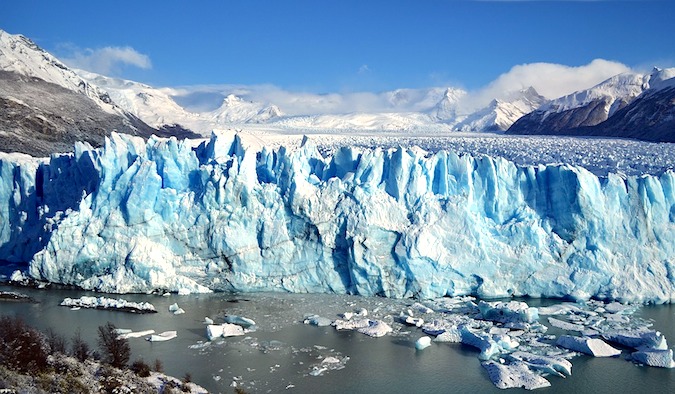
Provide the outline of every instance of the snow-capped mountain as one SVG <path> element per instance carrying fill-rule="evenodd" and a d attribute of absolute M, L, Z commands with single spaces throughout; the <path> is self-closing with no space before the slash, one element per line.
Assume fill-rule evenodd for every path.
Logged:
<path fill-rule="evenodd" d="M 442 97 L 431 110 L 430 113 L 433 119 L 443 122 L 452 122 L 457 120 L 457 110 L 458 102 L 466 95 L 465 91 L 459 89 L 447 88 Z"/>
<path fill-rule="evenodd" d="M 114 103 L 106 92 L 98 87 L 89 83 L 52 55 L 42 49 L 29 39 L 21 35 L 12 35 L 0 29 L 0 70 L 16 73 L 25 76 L 35 77 L 45 81 L 85 95 L 95 102 L 100 108 L 109 113 L 123 114 L 122 109 Z"/>
<path fill-rule="evenodd" d="M 245 100 L 233 94 L 229 94 L 224 98 L 220 107 L 211 113 L 204 114 L 205 117 L 212 119 L 215 123 L 220 125 L 250 123 L 263 123 L 279 117 L 283 116 L 281 111 L 276 105 L 263 105 L 265 104 Z"/>
<path fill-rule="evenodd" d="M 545 97 L 539 95 L 533 87 L 508 94 L 506 98 L 492 100 L 488 106 L 470 114 L 453 126 L 458 130 L 465 132 L 505 132 L 512 124 L 523 116 L 530 113 L 548 101 Z"/>
<path fill-rule="evenodd" d="M 514 123 L 507 132 L 511 134 L 573 134 L 584 135 L 590 133 L 594 135 L 615 135 L 610 131 L 598 126 L 612 117 L 647 91 L 653 85 L 655 89 L 662 85 L 675 74 L 674 69 L 655 69 L 648 74 L 629 73 L 619 74 L 589 89 L 577 92 L 551 101 L 543 105 L 538 109 L 524 116 Z M 639 129 L 648 125 L 634 125 L 638 128 L 632 134 L 639 138 L 648 139 L 652 138 L 640 136 Z"/>

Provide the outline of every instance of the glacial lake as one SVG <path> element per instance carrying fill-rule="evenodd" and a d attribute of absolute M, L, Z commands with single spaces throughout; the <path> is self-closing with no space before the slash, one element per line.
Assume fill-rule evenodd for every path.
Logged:
<path fill-rule="evenodd" d="M 157 332 L 177 330 L 178 338 L 165 342 L 149 342 L 141 338 L 129 340 L 132 350 L 132 361 L 140 357 L 152 365 L 155 359 L 163 361 L 165 373 L 181 378 L 188 372 L 194 381 L 214 393 L 233 393 L 233 381 L 247 392 L 346 393 L 446 393 L 525 392 L 521 389 L 500 390 L 493 385 L 477 357 L 478 351 L 471 347 L 459 344 L 434 343 L 427 349 L 416 351 L 414 341 L 425 334 L 416 327 L 402 327 L 395 335 L 373 338 L 354 331 L 337 331 L 332 327 L 318 327 L 302 324 L 303 316 L 312 312 L 335 320 L 337 313 L 363 308 L 376 313 L 397 315 L 414 301 L 333 295 L 281 294 L 268 293 L 231 295 L 222 293 L 167 297 L 141 294 L 109 295 L 82 291 L 53 289 L 41 290 L 0 285 L 0 291 L 15 291 L 32 296 L 38 303 L 0 302 L 0 314 L 20 316 L 29 324 L 43 330 L 49 327 L 69 339 L 79 326 L 84 339 L 95 349 L 97 327 L 109 321 L 118 327 L 138 331 L 152 329 Z M 624 392 L 661 393 L 675 392 L 675 370 L 639 366 L 625 360 L 628 351 L 617 358 L 596 358 L 585 356 L 573 358 L 572 376 L 565 378 L 547 376 L 552 386 L 534 391 L 545 393 L 619 393 Z M 59 305 L 65 297 L 76 298 L 84 295 L 122 298 L 128 301 L 151 302 L 159 312 L 155 314 L 134 314 L 115 311 L 82 309 L 75 311 Z M 256 321 L 258 330 L 241 337 L 224 338 L 208 342 L 204 321 L 207 316 L 219 323 L 224 314 L 244 316 Z M 661 331 L 667 337 L 671 350 L 675 341 L 675 305 L 643 306 L 633 316 L 653 321 L 653 329 Z M 340 361 L 318 376 L 312 375 L 328 356 Z M 559 300 L 524 299 L 531 306 L 544 306 L 559 303 Z M 175 302 L 187 313 L 174 316 L 167 308 Z M 559 334 L 563 331 L 551 328 L 548 333 Z M 544 316 L 539 320 L 548 325 Z"/>

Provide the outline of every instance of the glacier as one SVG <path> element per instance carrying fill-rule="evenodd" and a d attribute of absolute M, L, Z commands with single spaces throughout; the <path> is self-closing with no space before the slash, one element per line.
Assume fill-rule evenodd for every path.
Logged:
<path fill-rule="evenodd" d="M 53 155 L 49 159 L 19 160 L 10 155 L 0 156 L 0 259 L 6 263 L 27 263 L 27 273 L 35 279 L 108 292 L 146 292 L 155 290 L 191 292 L 234 291 L 329 292 L 379 296 L 428 298 L 471 294 L 484 298 L 519 296 L 611 299 L 626 302 L 673 302 L 675 291 L 675 173 L 669 170 L 657 175 L 595 175 L 582 167 L 564 164 L 519 166 L 501 157 L 461 155 L 445 150 L 430 152 L 415 147 L 381 148 L 342 147 L 325 155 L 307 138 L 299 148 L 256 146 L 234 132 L 216 132 L 202 142 L 151 137 L 148 141 L 114 132 L 100 149 L 77 142 L 73 154 Z"/>

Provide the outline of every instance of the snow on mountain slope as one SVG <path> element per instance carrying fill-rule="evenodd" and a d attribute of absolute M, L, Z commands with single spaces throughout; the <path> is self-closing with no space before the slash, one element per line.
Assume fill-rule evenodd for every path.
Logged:
<path fill-rule="evenodd" d="M 74 70 L 84 79 L 106 90 L 112 100 L 126 111 L 135 115 L 151 126 L 158 128 L 167 124 L 178 124 L 189 125 L 200 119 L 199 115 L 187 111 L 173 100 L 171 96 L 171 89 L 158 89 L 145 84 L 132 81 L 109 77 L 81 70 Z"/>
<path fill-rule="evenodd" d="M 123 111 L 113 102 L 105 91 L 94 85 L 90 84 L 49 53 L 42 49 L 29 39 L 21 35 L 12 35 L 0 29 L 0 70 L 12 72 L 27 76 L 35 77 L 85 95 L 94 101 L 100 108 L 109 113 L 123 115 Z"/>
<path fill-rule="evenodd" d="M 546 98 L 538 94 L 534 88 L 530 88 L 514 92 L 503 99 L 495 99 L 486 107 L 470 114 L 454 125 L 455 129 L 465 132 L 501 132 L 505 131 L 516 121 L 523 116 L 535 110 L 548 101 Z"/>
<path fill-rule="evenodd" d="M 245 100 L 233 94 L 230 94 L 223 99 L 221 106 L 217 109 L 210 113 L 204 114 L 204 116 L 212 120 L 219 125 L 251 123 L 263 123 L 283 116 L 281 111 L 276 105 L 263 105 L 265 104 Z"/>
<path fill-rule="evenodd" d="M 28 273 L 35 278 L 113 292 L 143 292 L 155 289 L 203 291 L 207 290 L 325 292 L 422 298 L 467 294 L 484 297 L 533 296 L 612 299 L 640 302 L 675 302 L 675 229 L 672 208 L 675 204 L 675 173 L 668 171 L 658 175 L 597 177 L 583 168 L 569 165 L 545 165 L 520 167 L 504 159 L 457 154 L 442 149 L 435 153 L 413 148 L 371 149 L 343 147 L 325 156 L 308 140 L 296 150 L 247 147 L 239 135 L 217 133 L 196 148 L 187 141 L 153 139 L 147 140 L 114 134 L 99 151 L 78 144 L 73 155 L 54 157 L 47 163 L 28 164 L 0 156 L 0 244 L 7 261 L 23 261 L 32 255 Z"/>
<path fill-rule="evenodd" d="M 615 76 L 589 89 L 553 100 L 515 122 L 507 132 L 513 134 L 554 134 L 558 133 L 583 135 L 590 130 L 590 127 L 598 125 L 610 118 L 618 111 L 627 106 L 639 96 L 649 89 L 652 83 L 657 87 L 666 82 L 671 74 L 675 73 L 672 69 L 661 70 L 656 68 L 649 74 L 628 73 Z"/>
<path fill-rule="evenodd" d="M 442 97 L 433 108 L 429 112 L 435 120 L 438 120 L 444 122 L 452 122 L 456 121 L 457 115 L 457 109 L 458 103 L 466 94 L 466 92 L 458 89 L 448 88 L 445 91 Z"/>

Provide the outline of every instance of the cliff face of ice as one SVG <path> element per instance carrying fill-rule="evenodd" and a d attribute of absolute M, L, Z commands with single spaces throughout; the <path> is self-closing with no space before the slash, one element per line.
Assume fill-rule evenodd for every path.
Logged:
<path fill-rule="evenodd" d="M 414 148 L 393 150 L 344 148 L 325 158 L 308 142 L 295 151 L 247 148 L 235 134 L 216 134 L 198 147 L 174 140 L 148 140 L 114 134 L 99 151 L 78 144 L 73 155 L 55 157 L 43 163 L 0 158 L 0 256 L 7 261 L 30 261 L 29 272 L 35 278 L 113 292 L 147 291 L 154 289 L 184 290 L 231 289 L 242 291 L 341 292 L 398 297 L 473 294 L 485 297 L 519 295 L 586 298 L 597 297 L 631 301 L 672 302 L 675 296 L 675 174 L 671 171 L 658 176 L 600 178 L 581 168 L 570 166 L 517 167 L 508 160 L 457 155 L 446 150 L 433 154 Z"/>

